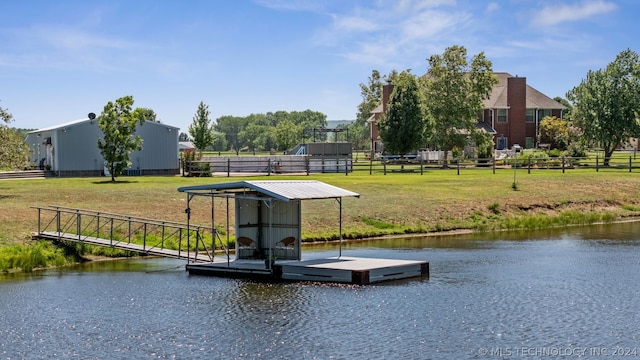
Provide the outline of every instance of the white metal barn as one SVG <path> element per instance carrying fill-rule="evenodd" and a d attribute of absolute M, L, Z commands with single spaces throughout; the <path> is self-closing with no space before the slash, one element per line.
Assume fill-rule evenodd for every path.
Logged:
<path fill-rule="evenodd" d="M 56 172 L 60 176 L 98 176 L 103 175 L 105 171 L 104 160 L 97 145 L 98 139 L 104 137 L 96 119 L 86 118 L 29 132 L 25 140 L 30 149 L 31 159 L 37 168 L 48 169 Z M 156 122 L 147 121 L 137 127 L 136 134 L 143 139 L 143 150 L 130 153 L 130 159 L 132 163 L 130 168 L 124 171 L 124 175 L 167 175 L 179 173 L 179 161 L 178 142 L 179 128 Z"/>

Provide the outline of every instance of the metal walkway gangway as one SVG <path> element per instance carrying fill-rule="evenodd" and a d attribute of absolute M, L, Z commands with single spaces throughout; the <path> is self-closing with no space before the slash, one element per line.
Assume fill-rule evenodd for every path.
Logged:
<path fill-rule="evenodd" d="M 149 255 L 181 259 L 185 259 L 189 263 L 214 262 L 215 251 L 222 251 L 226 256 L 225 261 L 229 261 L 229 249 L 222 241 L 218 232 L 215 228 L 183 223 L 150 219 L 118 214 L 57 206 L 40 207 L 33 206 L 38 212 L 38 231 L 33 234 L 33 238 L 62 242 L 68 241 L 113 248 Z"/>

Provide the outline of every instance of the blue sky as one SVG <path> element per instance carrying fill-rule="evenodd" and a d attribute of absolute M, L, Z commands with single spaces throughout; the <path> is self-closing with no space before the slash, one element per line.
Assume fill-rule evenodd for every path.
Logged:
<path fill-rule="evenodd" d="M 640 53 L 639 0 L 509 0 L 497 1 L 463 0 L 194 0 L 187 1 L 149 0 L 109 0 L 73 1 L 27 0 L 0 2 L 0 106 L 12 113 L 15 120 L 11 126 L 23 128 L 41 128 L 84 118 L 89 112 L 100 113 L 106 103 L 126 95 L 134 95 L 135 106 L 152 108 L 163 123 L 179 127 L 186 133 L 201 100 L 210 107 L 212 121 L 223 115 L 243 116 L 281 110 L 289 111 L 309 109 L 327 114 L 328 120 L 355 119 L 358 104 L 362 101 L 358 84 L 366 82 L 374 69 L 386 74 L 393 70 L 412 69 L 414 74 L 423 75 L 427 69 L 427 58 L 454 44 L 465 46 L 471 55 L 484 51 L 494 69 L 527 78 L 527 83 L 551 97 L 562 96 L 584 78 L 588 70 L 604 68 L 620 52 L 628 48 Z"/>

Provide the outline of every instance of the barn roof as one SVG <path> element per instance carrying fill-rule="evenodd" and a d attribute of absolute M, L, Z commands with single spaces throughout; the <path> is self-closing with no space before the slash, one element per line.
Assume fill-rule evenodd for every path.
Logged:
<path fill-rule="evenodd" d="M 198 193 L 213 192 L 236 193 L 246 191 L 257 192 L 282 201 L 317 199 L 339 198 L 348 196 L 353 197 L 359 197 L 359 194 L 331 185 L 319 181 L 311 180 L 264 180 L 260 181 L 245 181 L 182 187 L 178 188 L 178 192 Z"/>
<path fill-rule="evenodd" d="M 79 119 L 55 125 L 30 131 L 28 134 L 37 133 L 56 130 L 61 129 L 80 124 L 92 121 L 91 119 L 87 118 L 82 118 L 84 119 Z M 149 121 L 145 121 L 144 124 L 153 124 L 158 126 L 162 126 L 173 129 L 178 130 L 180 129 L 177 127 L 158 122 Z"/>

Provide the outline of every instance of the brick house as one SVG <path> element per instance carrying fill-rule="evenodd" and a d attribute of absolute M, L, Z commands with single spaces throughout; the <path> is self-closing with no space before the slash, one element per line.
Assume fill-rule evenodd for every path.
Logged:
<path fill-rule="evenodd" d="M 499 81 L 493 88 L 489 98 L 485 100 L 482 116 L 479 120 L 480 125 L 494 129 L 494 142 L 498 150 L 510 148 L 517 143 L 524 148 L 538 147 L 539 122 L 546 116 L 555 116 L 562 119 L 562 113 L 566 107 L 527 84 L 524 77 L 512 76 L 508 73 L 500 72 L 495 74 Z"/>
<path fill-rule="evenodd" d="M 493 134 L 495 147 L 498 150 L 507 149 L 517 144 L 524 148 L 538 147 L 539 122 L 546 116 L 554 116 L 561 118 L 565 106 L 528 85 L 525 77 L 513 76 L 504 72 L 495 72 L 498 82 L 493 88 L 489 98 L 484 101 L 484 109 L 478 119 L 478 126 Z M 388 84 L 383 86 L 382 103 L 373 110 L 369 119 L 372 150 L 378 151 L 380 142 L 377 122 L 382 113 L 386 112 L 389 98 L 393 89 L 393 85 Z"/>

